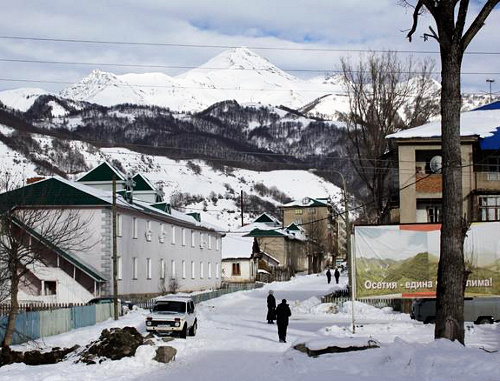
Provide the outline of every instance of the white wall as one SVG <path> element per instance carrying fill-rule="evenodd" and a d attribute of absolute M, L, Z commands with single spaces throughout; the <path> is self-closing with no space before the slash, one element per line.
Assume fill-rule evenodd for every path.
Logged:
<path fill-rule="evenodd" d="M 204 243 L 200 245 L 200 231 L 193 225 L 193 229 L 151 219 L 139 214 L 135 215 L 122 213 L 122 234 L 117 238 L 118 256 L 120 257 L 122 278 L 119 282 L 119 294 L 159 293 L 161 286 L 161 260 L 163 259 L 165 277 L 164 281 L 168 290 L 168 282 L 173 278 L 172 269 L 172 261 L 175 262 L 175 276 L 180 286 L 180 291 L 193 291 L 220 287 L 221 281 L 220 273 L 221 253 L 221 242 L 217 249 L 216 238 L 220 240 L 220 236 L 212 232 L 203 231 Z M 133 258 L 137 258 L 137 279 L 133 279 Z M 133 237 L 134 216 L 137 222 L 137 238 Z M 148 258 L 151 264 L 151 273 L 148 278 Z M 207 244 L 209 233 L 212 241 L 211 249 Z M 172 226 L 175 226 L 175 239 L 172 239 Z M 192 245 L 191 234 L 192 230 L 194 235 L 194 246 Z M 182 260 L 185 264 L 185 271 L 183 275 Z M 150 231 L 147 232 L 147 221 L 149 221 Z M 194 277 L 192 273 L 192 263 L 194 263 Z M 163 233 L 161 237 L 161 224 L 163 224 Z M 184 228 L 185 245 L 182 238 Z"/>
<path fill-rule="evenodd" d="M 236 259 L 232 260 L 230 259 L 225 259 L 222 263 L 222 270 L 223 268 L 222 276 L 222 280 L 228 282 L 251 282 L 255 281 L 256 271 L 256 266 L 254 261 L 249 259 L 245 259 Z M 240 275 L 236 276 L 232 274 L 232 267 L 233 263 L 240 263 Z"/>

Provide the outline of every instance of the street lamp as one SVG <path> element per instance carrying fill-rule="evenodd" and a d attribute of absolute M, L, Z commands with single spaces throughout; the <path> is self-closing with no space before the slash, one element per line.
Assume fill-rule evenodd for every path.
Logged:
<path fill-rule="evenodd" d="M 490 100 L 490 104 L 492 101 L 492 83 L 496 82 L 495 81 L 495 79 L 486 79 L 486 82 L 489 83 L 489 90 Z"/>

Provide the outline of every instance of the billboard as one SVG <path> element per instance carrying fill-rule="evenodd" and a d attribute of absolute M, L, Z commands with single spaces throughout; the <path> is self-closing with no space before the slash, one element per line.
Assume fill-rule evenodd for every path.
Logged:
<path fill-rule="evenodd" d="M 412 225 L 360 226 L 355 227 L 354 251 L 355 259 L 356 297 L 416 297 L 435 296 L 438 264 L 440 253 L 440 224 L 417 224 Z M 483 296 L 500 295 L 500 222 L 480 222 L 471 224 L 464 245 L 464 252 L 467 263 L 472 272 L 467 279 L 466 296 Z"/>

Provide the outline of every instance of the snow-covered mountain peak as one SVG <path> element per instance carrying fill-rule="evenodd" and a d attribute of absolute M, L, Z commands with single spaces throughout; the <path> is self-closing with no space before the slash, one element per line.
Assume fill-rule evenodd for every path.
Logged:
<path fill-rule="evenodd" d="M 19 110 L 24 112 L 28 110 L 33 104 L 39 96 L 49 94 L 51 94 L 45 90 L 38 88 L 19 88 L 17 89 L 8 90 L 0 92 L 0 102 L 1 102 L 8 107 Z"/>
<path fill-rule="evenodd" d="M 75 100 L 84 101 L 89 101 L 107 106 L 122 103 L 130 103 L 143 104 L 144 100 L 140 90 L 123 81 L 116 75 L 112 73 L 94 69 L 90 74 L 79 82 L 61 91 L 60 94 L 63 97 Z"/>
<path fill-rule="evenodd" d="M 280 70 L 266 59 L 262 57 L 245 47 L 239 47 L 225 51 L 214 57 L 204 64 L 200 66 L 200 69 L 231 69 L 254 70 L 258 69 L 263 70 Z"/>

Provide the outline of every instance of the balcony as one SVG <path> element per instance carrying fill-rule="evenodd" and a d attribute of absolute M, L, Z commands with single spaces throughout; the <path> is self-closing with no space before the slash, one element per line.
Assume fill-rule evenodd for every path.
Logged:
<path fill-rule="evenodd" d="M 476 182 L 476 189 L 481 190 L 485 190 L 500 191 L 500 172 L 475 172 Z"/>
<path fill-rule="evenodd" d="M 416 191 L 418 195 L 431 195 L 440 196 L 442 192 L 442 174 L 430 174 L 416 173 Z"/>

